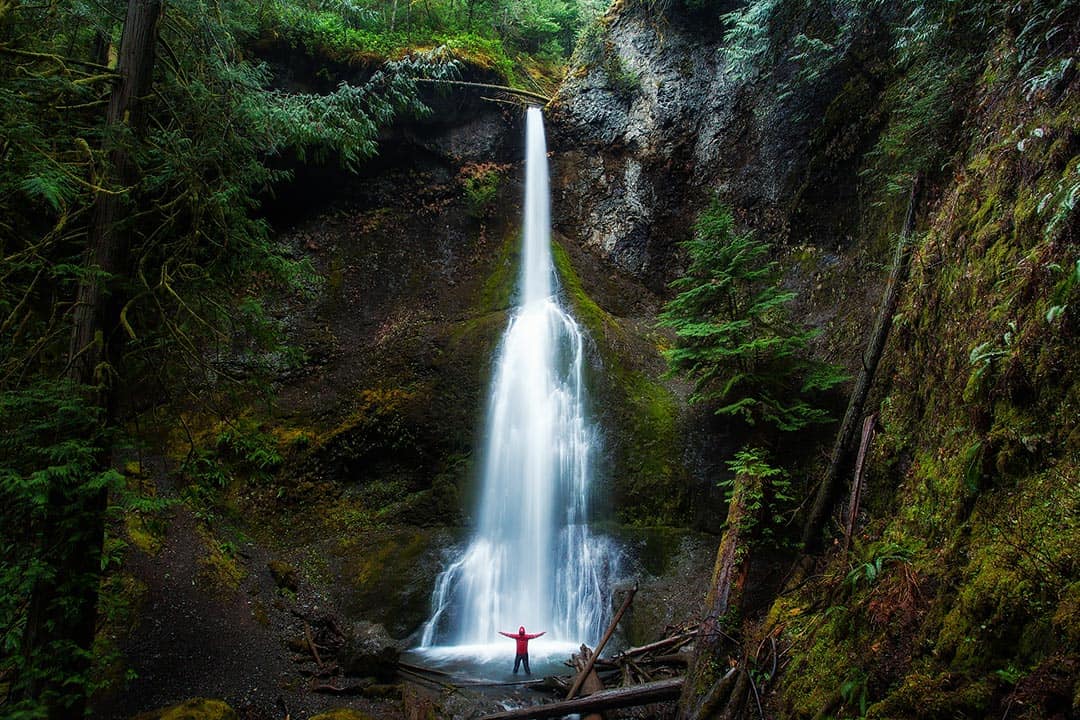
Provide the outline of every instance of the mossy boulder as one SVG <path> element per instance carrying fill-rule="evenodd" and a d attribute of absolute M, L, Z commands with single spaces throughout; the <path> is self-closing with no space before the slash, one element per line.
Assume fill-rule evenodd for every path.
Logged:
<path fill-rule="evenodd" d="M 884 700 L 868 708 L 866 714 L 867 719 L 909 718 L 931 720 L 942 718 L 969 717 L 985 717 L 995 690 L 994 684 L 987 679 L 973 681 L 963 676 L 950 673 L 932 675 L 916 672 L 905 677 L 902 685 Z"/>
<path fill-rule="evenodd" d="M 296 593 L 298 589 L 298 572 L 296 568 L 289 564 L 280 560 L 270 560 L 267 565 L 270 573 L 276 585 L 280 588 L 289 590 Z"/>
<path fill-rule="evenodd" d="M 349 708 L 338 708 L 313 716 L 308 720 L 373 720 L 372 716 L 357 710 Z"/>
<path fill-rule="evenodd" d="M 239 720 L 237 713 L 227 704 L 219 700 L 199 698 L 194 698 L 177 705 L 137 715 L 133 720 Z"/>
<path fill-rule="evenodd" d="M 336 590 L 343 608 L 351 617 L 364 618 L 380 624 L 395 638 L 404 638 L 417 629 L 430 612 L 430 594 L 442 565 L 444 549 L 454 542 L 453 536 L 446 530 L 405 527 L 385 530 L 371 530 L 349 541 L 338 550 L 343 558 Z"/>

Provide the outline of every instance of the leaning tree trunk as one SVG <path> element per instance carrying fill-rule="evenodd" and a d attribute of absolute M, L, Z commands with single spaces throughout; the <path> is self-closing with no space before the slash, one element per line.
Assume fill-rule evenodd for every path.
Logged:
<path fill-rule="evenodd" d="M 695 644 L 695 650 L 679 702 L 679 717 L 683 720 L 703 720 L 711 716 L 729 697 L 738 677 L 736 672 L 720 667 L 725 637 L 724 629 L 738 613 L 748 568 L 748 551 L 746 529 L 750 516 L 748 505 L 751 498 L 762 493 L 762 478 L 740 472 L 736 477 L 734 489 L 729 505 L 726 525 L 716 557 L 713 575 L 706 599 L 706 615 L 699 628 Z"/>
<path fill-rule="evenodd" d="M 856 434 L 866 401 L 876 373 L 899 300 L 901 290 L 906 281 L 910 267 L 910 252 L 911 238 L 914 228 L 919 182 L 917 176 L 911 189 L 905 222 L 896 246 L 892 266 L 873 331 L 830 457 L 830 464 L 816 495 L 805 525 L 802 540 L 806 552 L 813 553 L 821 548 L 822 534 L 826 521 L 839 493 L 843 478 L 843 468 L 848 467 Z"/>
<path fill-rule="evenodd" d="M 49 571 L 36 582 L 31 593 L 22 650 L 26 665 L 23 692 L 44 702 L 50 720 L 82 717 L 86 700 L 84 683 L 65 684 L 65 680 L 86 675 L 95 632 L 107 490 L 86 488 L 87 477 L 65 484 L 53 483 L 40 533 L 42 554 Z M 117 226 L 124 213 L 120 194 L 99 193 L 88 233 L 86 269 L 76 294 L 66 376 L 76 387 L 86 389 L 91 403 L 102 410 L 101 419 L 106 426 L 113 424 L 115 409 L 114 365 L 118 347 L 109 343 L 119 326 L 120 299 L 119 292 L 127 262 L 129 235 Z M 151 88 L 158 25 L 162 10 L 162 0 L 129 0 L 117 68 L 119 78 L 111 94 L 105 122 L 110 128 L 126 125 L 137 138 L 145 125 L 144 98 Z M 137 177 L 127 151 L 120 145 L 109 152 L 111 178 L 117 187 L 130 187 Z M 107 441 L 98 450 L 97 471 L 106 472 L 111 458 Z"/>

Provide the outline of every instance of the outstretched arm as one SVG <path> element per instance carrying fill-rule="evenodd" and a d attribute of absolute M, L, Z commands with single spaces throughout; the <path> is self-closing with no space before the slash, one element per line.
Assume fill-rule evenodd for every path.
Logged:
<path fill-rule="evenodd" d="M 513 638 L 517 637 L 517 636 L 507 632 L 499 631 L 499 634 L 508 637 Z"/>
<path fill-rule="evenodd" d="M 545 634 L 546 632 L 547 631 L 543 631 L 535 634 L 531 634 L 527 636 L 529 639 L 533 639 L 541 636 Z"/>

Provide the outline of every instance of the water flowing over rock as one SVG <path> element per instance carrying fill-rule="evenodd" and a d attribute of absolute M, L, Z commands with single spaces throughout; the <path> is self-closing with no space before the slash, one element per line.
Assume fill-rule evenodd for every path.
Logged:
<path fill-rule="evenodd" d="M 591 533 L 588 527 L 593 458 L 598 435 L 587 414 L 583 370 L 583 336 L 578 324 L 559 303 L 550 246 L 550 207 L 546 153 L 541 112 L 534 107 L 528 111 L 525 222 L 518 304 L 500 346 L 488 405 L 481 494 L 475 535 L 462 555 L 439 578 L 434 595 L 434 613 L 423 634 L 422 647 L 451 644 L 475 646 L 497 642 L 499 630 L 515 631 L 522 624 L 531 631 L 547 631 L 548 639 L 573 643 L 599 636 L 609 611 L 614 556 L 606 540 Z"/>

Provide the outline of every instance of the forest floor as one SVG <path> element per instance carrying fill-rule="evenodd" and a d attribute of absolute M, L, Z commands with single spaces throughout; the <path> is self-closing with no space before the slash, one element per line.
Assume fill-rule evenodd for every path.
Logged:
<path fill-rule="evenodd" d="M 142 712 L 171 705 L 196 696 L 221 699 L 233 706 L 243 720 L 279 720 L 287 715 L 302 719 L 328 709 L 348 705 L 386 719 L 402 717 L 399 702 L 341 698 L 309 692 L 301 667 L 286 644 L 289 638 L 302 636 L 305 617 L 327 606 L 321 590 L 303 583 L 291 598 L 278 586 L 268 569 L 269 551 L 251 542 L 237 549 L 237 559 L 247 572 L 235 589 L 216 587 L 205 566 L 206 542 L 190 509 L 179 505 L 173 514 L 160 551 L 152 556 L 137 550 L 128 555 L 127 570 L 146 587 L 138 624 L 118 643 L 128 668 L 137 675 L 120 690 L 97 706 L 94 715 L 103 720 L 124 720 Z"/>

